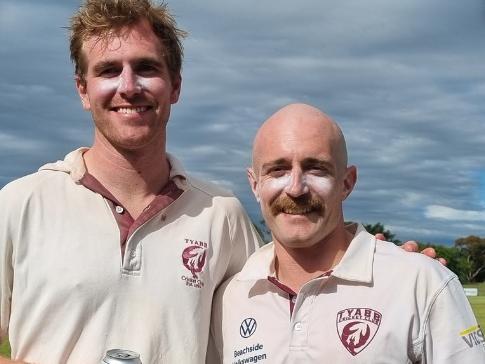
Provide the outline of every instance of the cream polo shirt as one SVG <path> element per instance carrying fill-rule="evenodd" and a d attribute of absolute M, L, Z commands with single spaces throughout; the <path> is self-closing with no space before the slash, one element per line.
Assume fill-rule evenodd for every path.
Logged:
<path fill-rule="evenodd" d="M 99 363 L 107 349 L 124 348 L 140 353 L 143 364 L 158 363 L 201 364 L 205 358 L 209 332 L 211 305 L 214 291 L 223 280 L 240 270 L 247 258 L 258 246 L 258 238 L 249 219 L 239 202 L 234 196 L 215 186 L 189 177 L 175 158 L 169 157 L 171 168 L 170 178 L 183 192 L 174 201 L 132 232 L 126 241 L 123 258 L 120 249 L 120 231 L 111 205 L 106 199 L 79 183 L 85 172 L 81 149 L 69 154 L 64 161 L 44 166 L 36 173 L 12 182 L 0 191 L 0 325 L 3 335 L 8 332 L 13 358 L 33 363 L 48 364 L 66 363 L 81 364 Z"/>
<path fill-rule="evenodd" d="M 213 330 L 216 346 L 223 355 L 223 362 L 227 364 L 258 363 L 278 364 L 283 363 L 380 363 L 385 364 L 400 363 L 485 363 L 485 351 L 483 337 L 463 290 L 456 276 L 446 268 L 424 256 L 405 252 L 392 243 L 378 242 L 359 225 L 352 241 L 342 260 L 329 275 L 312 280 L 304 285 L 296 297 L 293 313 L 290 317 L 289 294 L 267 278 L 274 277 L 274 245 L 268 243 L 250 258 L 241 272 L 219 289 L 214 303 Z"/>

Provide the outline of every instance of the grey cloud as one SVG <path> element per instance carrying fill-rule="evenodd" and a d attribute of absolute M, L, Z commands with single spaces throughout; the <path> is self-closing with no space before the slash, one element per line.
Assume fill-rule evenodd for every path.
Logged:
<path fill-rule="evenodd" d="M 168 133 L 168 148 L 183 161 L 187 169 L 200 177 L 220 183 L 236 193 L 255 220 L 259 219 L 258 207 L 248 187 L 244 168 L 249 165 L 252 139 L 260 123 L 282 105 L 297 101 L 311 103 L 323 109 L 341 124 L 347 138 L 351 162 L 359 166 L 359 181 L 356 189 L 345 203 L 346 218 L 371 223 L 381 221 L 402 239 L 450 242 L 462 235 L 485 233 L 480 224 L 472 221 L 444 220 L 429 212 L 432 206 L 441 206 L 443 211 L 464 211 L 482 213 L 485 202 L 480 199 L 478 176 L 485 164 L 483 122 L 485 111 L 485 48 L 481 45 L 485 36 L 485 4 L 479 0 L 459 2 L 449 0 L 369 1 L 350 0 L 342 2 L 314 0 L 269 2 L 250 0 L 242 2 L 176 0 L 169 3 L 181 26 L 191 33 L 185 44 L 186 57 L 184 65 L 182 99 L 173 108 Z M 32 171 L 45 162 L 61 158 L 68 151 L 80 145 L 90 145 L 92 129 L 90 116 L 82 111 L 74 87 L 65 27 L 72 12 L 80 1 L 3 0 L 0 4 L 0 33 L 2 64 L 0 72 L 0 152 L 7 162 L 0 165 L 0 186 L 21 175 Z"/>

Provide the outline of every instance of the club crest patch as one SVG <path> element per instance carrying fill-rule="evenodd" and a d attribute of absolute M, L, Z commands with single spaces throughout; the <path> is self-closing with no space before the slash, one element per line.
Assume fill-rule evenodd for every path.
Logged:
<path fill-rule="evenodd" d="M 200 279 L 199 274 L 202 272 L 206 262 L 207 252 L 207 245 L 206 243 L 190 240 L 190 242 L 195 245 L 190 245 L 185 248 L 182 253 L 182 262 L 185 268 L 191 272 L 191 276 L 182 275 L 182 280 L 185 281 L 186 285 L 192 287 L 201 288 L 204 286 L 204 282 Z"/>
<path fill-rule="evenodd" d="M 380 326 L 382 318 L 382 314 L 375 310 L 368 308 L 348 308 L 337 312 L 336 322 L 337 332 L 342 343 L 349 353 L 354 356 L 358 354 L 368 346 L 375 336 Z"/>

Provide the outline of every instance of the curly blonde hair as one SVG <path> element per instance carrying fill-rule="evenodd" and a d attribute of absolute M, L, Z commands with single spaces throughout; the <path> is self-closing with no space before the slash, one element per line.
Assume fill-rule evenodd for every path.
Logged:
<path fill-rule="evenodd" d="M 83 81 L 86 71 L 86 62 L 82 50 L 82 45 L 88 38 L 95 37 L 106 40 L 123 27 L 132 25 L 145 19 L 149 22 L 153 31 L 164 47 L 164 56 L 172 79 L 178 76 L 182 66 L 183 52 L 182 39 L 186 36 L 186 32 L 178 28 L 173 16 L 170 14 L 166 4 L 162 3 L 158 5 L 153 4 L 150 0 L 87 0 L 72 17 L 70 23 L 70 47 L 71 59 L 75 66 L 75 74 Z"/>

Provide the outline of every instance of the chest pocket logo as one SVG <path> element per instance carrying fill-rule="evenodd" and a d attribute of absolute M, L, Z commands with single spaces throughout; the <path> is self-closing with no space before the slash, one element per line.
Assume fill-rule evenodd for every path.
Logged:
<path fill-rule="evenodd" d="M 257 321 L 253 318 L 247 318 L 242 321 L 242 322 L 240 326 L 240 333 L 241 337 L 246 338 L 248 338 L 253 335 L 256 330 L 257 326 Z"/>
<path fill-rule="evenodd" d="M 375 310 L 367 308 L 348 308 L 338 312 L 336 322 L 337 326 L 337 330 L 340 340 L 349 353 L 354 356 L 358 354 L 368 346 L 378 331 L 382 318 L 382 314 Z"/>

